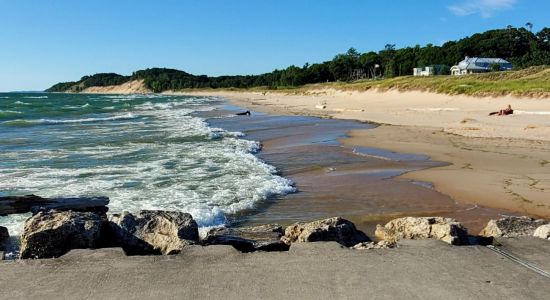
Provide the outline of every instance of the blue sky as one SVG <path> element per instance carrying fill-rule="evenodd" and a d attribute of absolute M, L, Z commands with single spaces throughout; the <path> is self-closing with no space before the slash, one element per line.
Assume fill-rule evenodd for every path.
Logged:
<path fill-rule="evenodd" d="M 518 27 L 529 21 L 534 24 L 534 31 L 549 25 L 550 0 L 416 0 L 389 1 L 359 0 L 352 1 L 308 0 L 217 0 L 154 0 L 81 0 L 0 0 L 0 91 L 27 90 L 42 90 L 59 81 L 78 80 L 81 76 L 101 72 L 115 72 L 128 75 L 135 70 L 150 67 L 172 67 L 196 74 L 218 75 L 257 74 L 288 66 L 327 60 L 353 46 L 362 52 L 382 49 L 388 42 L 399 47 L 430 43 L 438 44 L 487 30 L 512 25 Z"/>

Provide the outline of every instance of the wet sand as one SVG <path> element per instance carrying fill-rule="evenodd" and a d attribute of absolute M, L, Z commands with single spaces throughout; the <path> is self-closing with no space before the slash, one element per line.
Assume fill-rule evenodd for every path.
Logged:
<path fill-rule="evenodd" d="M 431 159 L 454 162 L 445 166 L 408 173 L 398 177 L 404 179 L 428 181 L 433 183 L 436 189 L 441 191 L 462 203 L 509 210 L 520 214 L 546 218 L 550 218 L 550 171 L 548 162 L 550 150 L 550 142 L 492 138 L 472 138 L 446 133 L 436 128 L 416 128 L 383 125 L 371 130 L 352 130 L 349 138 L 341 140 L 347 145 L 376 146 L 394 151 L 427 154 Z"/>
<path fill-rule="evenodd" d="M 414 153 L 428 155 L 431 159 L 450 163 L 445 167 L 432 168 L 408 173 L 399 179 L 427 181 L 433 183 L 435 189 L 464 205 L 475 205 L 503 210 L 505 214 L 516 214 L 550 218 L 550 198 L 548 194 L 550 187 L 550 133 L 550 102 L 546 99 L 504 97 L 490 98 L 479 98 L 463 96 L 455 96 L 418 92 L 348 92 L 329 90 L 322 90 L 299 94 L 239 92 L 225 91 L 196 93 L 200 95 L 211 94 L 228 98 L 236 105 L 272 114 L 317 116 L 325 118 L 350 119 L 376 122 L 383 125 L 373 130 L 351 132 L 354 137 L 344 142 L 349 146 L 379 147 L 402 153 Z M 508 103 L 516 110 L 514 115 L 503 117 L 489 117 L 487 113 Z M 325 109 L 318 109 L 318 103 L 325 103 Z"/>
<path fill-rule="evenodd" d="M 270 223 L 278 223 L 286 225 L 299 221 L 307 221 L 335 216 L 341 216 L 352 221 L 360 228 L 372 236 L 376 224 L 382 224 L 394 218 L 404 216 L 446 216 L 458 219 L 473 233 L 477 233 L 488 220 L 510 212 L 467 204 L 459 204 L 450 197 L 435 190 L 430 183 L 394 177 L 409 172 L 447 165 L 446 163 L 428 160 L 427 156 L 395 153 L 381 149 L 358 147 L 348 143 L 342 144 L 340 140 L 346 140 L 348 131 L 360 132 L 372 130 L 375 126 L 370 124 L 344 120 L 336 120 L 299 116 L 281 116 L 253 113 L 251 117 L 217 118 L 208 119 L 213 126 L 246 133 L 246 138 L 261 141 L 264 148 L 258 154 L 262 159 L 276 167 L 284 177 L 292 179 L 296 186 L 298 192 L 281 197 L 275 197 L 262 204 L 256 209 L 230 216 L 232 225 L 252 225 Z M 220 114 L 232 114 L 243 109 L 228 106 L 228 110 Z"/>

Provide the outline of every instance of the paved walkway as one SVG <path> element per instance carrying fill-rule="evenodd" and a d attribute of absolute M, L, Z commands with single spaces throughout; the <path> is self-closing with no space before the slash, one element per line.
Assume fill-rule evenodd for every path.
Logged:
<path fill-rule="evenodd" d="M 0 262 L 0 299 L 85 299 L 176 299 L 402 299 L 546 299 L 550 293 L 550 280 L 482 246 L 470 246 L 454 247 L 435 240 L 419 241 L 404 241 L 398 249 L 364 250 L 348 250 L 335 243 L 319 243 L 297 244 L 288 252 L 243 254 L 227 246 L 191 247 L 179 255 L 171 256 L 125 257 L 119 249 L 85 250 L 75 250 L 59 259 L 8 261 Z M 550 241 L 532 239 L 506 240 L 506 249 L 520 251 L 526 254 L 517 256 L 531 261 L 548 271 L 550 267 Z"/>

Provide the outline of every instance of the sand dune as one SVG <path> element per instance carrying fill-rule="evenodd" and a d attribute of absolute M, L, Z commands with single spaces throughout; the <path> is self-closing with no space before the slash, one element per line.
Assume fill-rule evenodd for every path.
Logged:
<path fill-rule="evenodd" d="M 89 87 L 83 90 L 82 93 L 99 94 L 140 94 L 151 93 L 152 91 L 145 87 L 142 80 L 133 80 L 120 85 L 108 86 L 104 86 L 100 87 L 100 86 Z"/>

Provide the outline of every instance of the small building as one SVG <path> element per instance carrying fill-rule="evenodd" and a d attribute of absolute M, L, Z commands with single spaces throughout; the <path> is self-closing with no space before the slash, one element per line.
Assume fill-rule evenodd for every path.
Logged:
<path fill-rule="evenodd" d="M 493 70 L 496 65 L 500 71 L 512 70 L 512 64 L 509 62 L 501 58 L 489 58 L 467 57 L 466 55 L 465 59 L 454 66 L 450 70 L 452 75 L 458 76 L 467 74 L 482 73 L 488 72 Z"/>
<path fill-rule="evenodd" d="M 430 67 L 420 68 L 413 68 L 413 76 L 432 76 L 435 74 L 434 69 L 434 67 L 428 66 Z"/>

